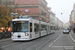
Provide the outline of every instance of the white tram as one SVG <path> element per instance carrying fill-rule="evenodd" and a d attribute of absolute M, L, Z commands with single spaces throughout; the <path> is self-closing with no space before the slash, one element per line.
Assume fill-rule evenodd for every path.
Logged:
<path fill-rule="evenodd" d="M 55 26 L 51 25 L 50 26 L 50 33 L 55 33 Z"/>
<path fill-rule="evenodd" d="M 22 40 L 20 41 L 25 40 L 30 40 L 40 37 L 50 34 L 50 27 L 49 23 L 48 23 L 41 21 L 29 18 L 28 19 L 24 18 L 19 18 L 17 19 L 13 19 L 12 22 L 12 30 L 11 34 L 12 34 L 11 38 L 13 41 Z"/>

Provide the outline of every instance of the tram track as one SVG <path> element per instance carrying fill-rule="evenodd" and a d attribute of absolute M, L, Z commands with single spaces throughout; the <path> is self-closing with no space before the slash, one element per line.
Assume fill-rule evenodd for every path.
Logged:
<path fill-rule="evenodd" d="M 6 38 L 0 40 L 0 44 L 1 42 L 10 41 L 12 39 L 8 38 L 4 39 Z"/>
<path fill-rule="evenodd" d="M 10 39 L 6 39 L 8 40 L 4 40 L 0 41 L 0 45 L 3 44 L 10 42 L 12 42 L 12 40 Z M 51 35 L 51 34 L 50 33 L 50 35 Z M 47 36 L 48 36 L 48 35 L 47 34 Z"/>
<path fill-rule="evenodd" d="M 50 42 L 55 40 L 53 39 L 55 39 L 59 36 L 61 35 L 58 35 L 54 37 L 47 41 L 43 44 L 39 46 L 37 46 L 39 47 L 34 50 L 38 50 L 42 48 Z"/>
<path fill-rule="evenodd" d="M 53 37 L 47 41 L 43 44 L 39 46 L 36 48 L 34 49 L 36 50 L 40 50 L 44 47 L 46 47 L 44 46 L 51 42 L 52 43 L 53 43 L 55 39 L 61 35 L 63 34 L 61 33 L 60 35 L 59 32 L 55 32 L 58 33 L 55 37 Z"/>
<path fill-rule="evenodd" d="M 53 37 L 51 39 L 47 39 L 45 38 L 42 40 L 40 39 L 41 41 L 38 40 L 36 43 L 32 44 L 20 50 L 38 50 L 41 47 L 43 46 L 43 43 L 44 45 L 47 44 L 48 42 L 51 42 L 53 39 L 57 38 L 59 35 L 58 33 L 56 36 Z M 48 38 L 51 38 L 48 36 Z M 42 44 L 41 46 L 40 44 Z M 39 43 L 39 42 L 41 42 Z M 44 44 L 44 43 L 46 43 Z M 41 41 L 42 41 L 42 42 Z M 37 46 L 36 45 L 37 45 Z M 29 48 L 30 48 L 30 49 Z M 32 49 L 33 48 L 33 49 Z"/>
<path fill-rule="evenodd" d="M 11 40 L 7 40 L 6 41 L 2 41 L 1 40 L 0 45 L 7 43 L 12 41 Z"/>
<path fill-rule="evenodd" d="M 6 47 L 18 45 L 22 45 L 22 48 L 20 50 L 23 50 L 23 48 L 26 49 L 31 46 L 37 43 L 38 43 L 39 39 L 40 41 L 41 39 L 46 37 L 47 36 L 40 38 L 33 40 L 30 42 L 31 41 L 27 42 L 28 41 L 24 42 L 20 42 L 14 43 L 11 41 L 10 42 L 12 43 L 4 46 L 2 46 L 2 48 L 6 48 Z M 25 48 L 23 45 L 24 43 L 26 46 Z M 13 46 L 12 48 L 14 48 Z M 16 49 L 18 50 L 20 49 Z"/>
<path fill-rule="evenodd" d="M 41 38 L 39 38 L 31 41 L 21 42 L 17 42 L 15 43 L 11 41 L 9 42 L 12 43 L 4 46 L 0 46 L 5 50 L 12 50 L 10 49 L 15 50 L 28 50 L 29 48 L 33 48 L 33 50 L 35 50 L 42 45 L 49 40 L 51 41 L 48 42 L 50 42 L 55 38 L 60 35 L 59 34 L 60 33 L 56 34 L 58 33 L 55 33 Z M 50 38 L 51 39 L 49 39 L 49 38 Z M 17 49 L 17 47 L 18 47 L 18 48 Z"/>
<path fill-rule="evenodd" d="M 44 44 L 44 43 L 47 44 L 47 42 L 49 42 L 51 41 L 60 35 L 58 34 L 58 35 L 50 39 L 44 39 L 40 41 L 37 41 L 37 42 L 33 43 L 31 45 L 29 45 L 26 47 L 20 50 L 30 50 L 29 48 L 31 48 L 31 50 L 37 50 L 38 48 L 37 47 L 40 47 L 41 45 L 40 44 Z M 41 42 L 39 43 L 39 42 Z M 46 43 L 45 42 L 46 42 Z M 37 46 L 36 46 L 37 45 Z M 32 49 L 33 48 L 33 49 Z"/>

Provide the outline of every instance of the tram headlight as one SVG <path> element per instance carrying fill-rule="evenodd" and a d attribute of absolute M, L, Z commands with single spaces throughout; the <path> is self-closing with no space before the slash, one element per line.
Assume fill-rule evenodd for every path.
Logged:
<path fill-rule="evenodd" d="M 14 36 L 14 34 L 10 34 L 13 36 Z"/>
<path fill-rule="evenodd" d="M 25 36 L 28 36 L 30 34 L 25 34 Z"/>

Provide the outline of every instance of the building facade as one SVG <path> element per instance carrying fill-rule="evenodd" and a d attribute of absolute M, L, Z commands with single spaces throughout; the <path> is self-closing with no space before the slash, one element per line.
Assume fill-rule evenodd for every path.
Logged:
<path fill-rule="evenodd" d="M 52 9 L 49 9 L 50 15 L 50 26 L 53 26 L 55 30 L 56 29 L 60 29 L 63 28 L 63 22 L 59 20 L 51 10 Z"/>
<path fill-rule="evenodd" d="M 56 16 L 55 18 L 55 28 L 58 29 L 58 24 L 57 21 L 58 23 L 58 18 Z"/>
<path fill-rule="evenodd" d="M 21 15 L 25 16 L 25 15 L 29 17 L 31 17 L 35 19 L 42 20 L 42 21 L 50 23 L 49 21 L 50 21 L 49 17 L 50 18 L 47 6 L 47 2 L 44 0 L 1 0 L 1 4 L 7 6 L 7 7 L 11 5 L 13 6 L 15 12 L 17 12 L 19 10 Z"/>
<path fill-rule="evenodd" d="M 54 26 L 55 24 L 55 14 L 50 10 L 49 9 L 50 15 L 50 25 Z"/>
<path fill-rule="evenodd" d="M 57 25 L 59 29 L 62 29 L 64 26 L 64 24 L 61 20 L 57 19 Z"/>
<path fill-rule="evenodd" d="M 73 10 L 71 12 L 69 23 L 70 23 L 70 26 L 75 27 L 75 5 L 74 3 Z"/>

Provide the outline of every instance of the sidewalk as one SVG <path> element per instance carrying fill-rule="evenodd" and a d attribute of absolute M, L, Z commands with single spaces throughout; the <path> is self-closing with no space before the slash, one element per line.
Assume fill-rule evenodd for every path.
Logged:
<path fill-rule="evenodd" d="M 0 42 L 2 42 L 11 40 L 11 38 L 7 38 L 5 39 L 1 39 Z"/>
<path fill-rule="evenodd" d="M 73 42 L 75 42 L 75 32 L 74 34 L 72 30 L 71 29 L 70 36 Z"/>

